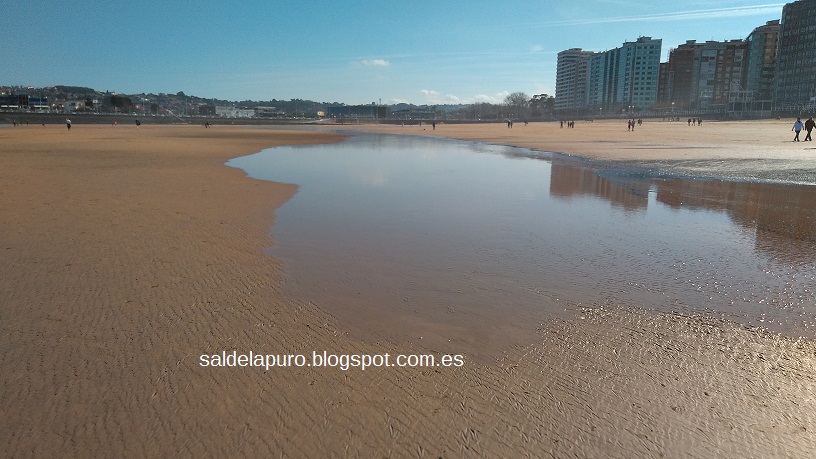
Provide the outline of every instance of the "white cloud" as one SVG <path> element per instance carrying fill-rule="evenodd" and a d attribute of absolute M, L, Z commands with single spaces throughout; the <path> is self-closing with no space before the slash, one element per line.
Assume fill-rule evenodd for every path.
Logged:
<path fill-rule="evenodd" d="M 509 91 L 503 91 L 493 94 L 479 94 L 469 97 L 463 97 L 450 93 L 444 94 L 434 90 L 423 89 L 418 92 L 422 99 L 414 103 L 427 105 L 458 104 L 483 103 L 501 104 L 510 93 Z"/>
<path fill-rule="evenodd" d="M 378 67 L 385 67 L 390 66 L 390 62 L 386 60 L 382 59 L 373 59 L 371 60 L 364 60 L 360 61 L 361 64 L 365 66 Z"/>
<path fill-rule="evenodd" d="M 444 95 L 438 91 L 424 89 L 419 91 L 419 94 L 425 99 L 419 104 L 426 104 L 430 105 L 439 104 L 457 104 L 466 103 L 463 99 L 458 96 L 449 93 Z"/>
<path fill-rule="evenodd" d="M 473 102 L 479 103 L 483 103 L 500 104 L 504 102 L 504 99 L 511 93 L 508 91 L 502 91 L 492 95 L 482 94 L 477 95 L 473 98 Z"/>

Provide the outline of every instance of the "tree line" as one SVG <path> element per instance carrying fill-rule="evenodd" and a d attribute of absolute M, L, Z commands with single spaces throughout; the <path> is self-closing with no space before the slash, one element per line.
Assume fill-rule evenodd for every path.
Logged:
<path fill-rule="evenodd" d="M 541 94 L 530 96 L 523 92 L 513 92 L 505 97 L 502 104 L 482 103 L 476 103 L 452 113 L 453 118 L 479 120 L 496 119 L 514 119 L 519 120 L 548 118 L 552 117 L 555 107 L 555 97 L 547 94 Z"/>

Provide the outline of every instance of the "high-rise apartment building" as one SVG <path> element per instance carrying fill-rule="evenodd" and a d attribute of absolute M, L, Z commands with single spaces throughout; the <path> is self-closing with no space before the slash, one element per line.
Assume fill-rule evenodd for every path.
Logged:
<path fill-rule="evenodd" d="M 744 81 L 748 52 L 747 42 L 740 40 L 732 40 L 723 42 L 709 41 L 701 43 L 690 40 L 670 51 L 668 64 L 662 67 L 667 74 L 661 75 L 661 92 L 659 99 L 664 109 L 670 105 L 676 110 L 725 109 L 734 97 L 744 97 Z"/>
<path fill-rule="evenodd" d="M 670 106 L 672 102 L 670 96 L 673 89 L 673 82 L 671 77 L 671 73 L 668 60 L 667 62 L 661 62 L 659 67 L 658 80 L 657 105 L 661 107 L 666 107 Z"/>
<path fill-rule="evenodd" d="M 816 96 L 816 0 L 798 0 L 783 7 L 779 40 L 779 50 L 777 59 L 775 93 L 774 97 L 776 108 L 783 110 L 814 103 Z"/>
<path fill-rule="evenodd" d="M 748 62 L 748 46 L 746 41 L 737 39 L 725 42 L 718 58 L 717 69 L 714 81 L 714 88 L 712 101 L 712 105 L 719 108 L 723 108 L 727 107 L 730 101 L 741 97 L 744 93 L 744 82 L 745 68 Z"/>
<path fill-rule="evenodd" d="M 745 71 L 744 88 L 754 104 L 766 104 L 772 100 L 773 95 L 779 37 L 781 27 L 779 20 L 773 20 L 760 27 L 755 28 L 746 39 L 748 47 L 748 60 Z"/>
<path fill-rule="evenodd" d="M 662 40 L 649 37 L 641 37 L 634 42 L 626 42 L 619 48 L 599 53 L 594 53 L 577 49 L 565 50 L 558 54 L 558 63 L 556 81 L 556 110 L 575 110 L 579 112 L 592 114 L 628 112 L 651 108 L 657 101 L 658 78 Z"/>
<path fill-rule="evenodd" d="M 742 40 L 730 40 L 725 42 L 707 41 L 696 48 L 692 70 L 692 107 L 702 109 L 727 109 L 731 95 L 744 93 L 743 86 L 744 66 L 747 62 L 747 43 Z"/>
<path fill-rule="evenodd" d="M 626 106 L 634 110 L 639 110 L 652 108 L 657 100 L 658 78 L 662 40 L 649 37 L 640 37 L 634 42 L 627 42 L 617 49 L 619 54 L 618 61 L 618 66 L 615 84 L 616 88 L 615 102 L 621 107 Z"/>
<path fill-rule="evenodd" d="M 594 53 L 577 48 L 573 48 L 558 53 L 556 75 L 556 91 L 555 110 L 559 112 L 566 112 L 583 110 L 586 106 L 587 100 L 587 68 L 589 59 Z"/>
<path fill-rule="evenodd" d="M 590 57 L 588 68 L 587 101 L 588 113 L 601 115 L 610 113 L 614 108 L 615 80 L 614 75 L 617 74 L 619 54 L 612 50 L 610 51 L 595 53 Z"/>
<path fill-rule="evenodd" d="M 695 50 L 702 45 L 690 40 L 674 49 L 670 50 L 668 62 L 663 66 L 660 77 L 662 82 L 660 86 L 662 90 L 659 96 L 659 100 L 664 107 L 672 107 L 679 110 L 685 110 L 693 108 L 692 71 L 695 60 Z"/>

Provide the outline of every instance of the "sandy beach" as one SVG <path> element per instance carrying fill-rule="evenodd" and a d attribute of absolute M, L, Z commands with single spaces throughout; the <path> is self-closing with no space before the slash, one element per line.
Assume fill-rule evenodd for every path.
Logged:
<path fill-rule="evenodd" d="M 367 368 L 202 366 L 202 357 L 226 352 L 301 355 L 445 355 L 446 349 L 428 349 L 417 343 L 372 339 L 354 333 L 318 305 L 286 298 L 282 293 L 282 264 L 267 253 L 276 209 L 297 192 L 297 186 L 248 179 L 242 171 L 224 166 L 226 160 L 278 145 L 336 142 L 343 136 L 327 131 L 191 126 L 48 126 L 0 127 L 0 447 L 10 457 L 808 457 L 816 446 L 816 343 L 708 317 L 653 313 L 634 307 L 587 307 L 574 318 L 533 325 L 536 339 L 487 362 L 462 355 L 462 366 Z M 578 122 L 573 130 L 551 122 L 507 125 L 348 126 L 343 129 L 430 135 L 540 149 L 608 161 L 742 161 L 761 161 L 776 173 L 815 170 L 816 149 L 811 142 L 791 143 L 790 120 L 702 124 L 650 121 L 628 133 L 624 121 Z"/>
<path fill-rule="evenodd" d="M 348 125 L 346 129 L 357 129 L 367 131 L 430 135 L 521 147 L 611 161 L 656 160 L 696 160 L 763 159 L 790 160 L 801 158 L 811 160 L 816 156 L 816 146 L 808 142 L 793 142 L 794 134 L 791 130 L 794 120 L 718 121 L 705 121 L 700 125 L 688 125 L 685 119 L 675 122 L 647 119 L 632 131 L 627 131 L 627 120 L 605 120 L 594 121 L 576 120 L 574 128 L 561 127 L 558 122 L 528 123 L 514 122 L 511 129 L 504 123 L 474 124 L 453 124 L 437 123 L 435 129 L 426 123 L 399 125 Z M 803 130 L 799 139 L 806 138 Z"/>

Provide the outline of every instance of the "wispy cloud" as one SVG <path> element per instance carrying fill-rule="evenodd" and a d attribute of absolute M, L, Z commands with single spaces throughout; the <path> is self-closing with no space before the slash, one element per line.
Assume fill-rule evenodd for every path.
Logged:
<path fill-rule="evenodd" d="M 759 5 L 682 11 L 669 12 L 647 15 L 592 18 L 581 18 L 538 23 L 534 25 L 585 25 L 650 21 L 672 21 L 727 18 L 764 15 L 779 15 L 785 3 Z"/>
<path fill-rule="evenodd" d="M 391 65 L 392 64 L 388 61 L 384 59 L 372 59 L 370 60 L 363 60 L 359 61 L 359 63 L 365 66 L 376 67 L 386 67 Z"/>

